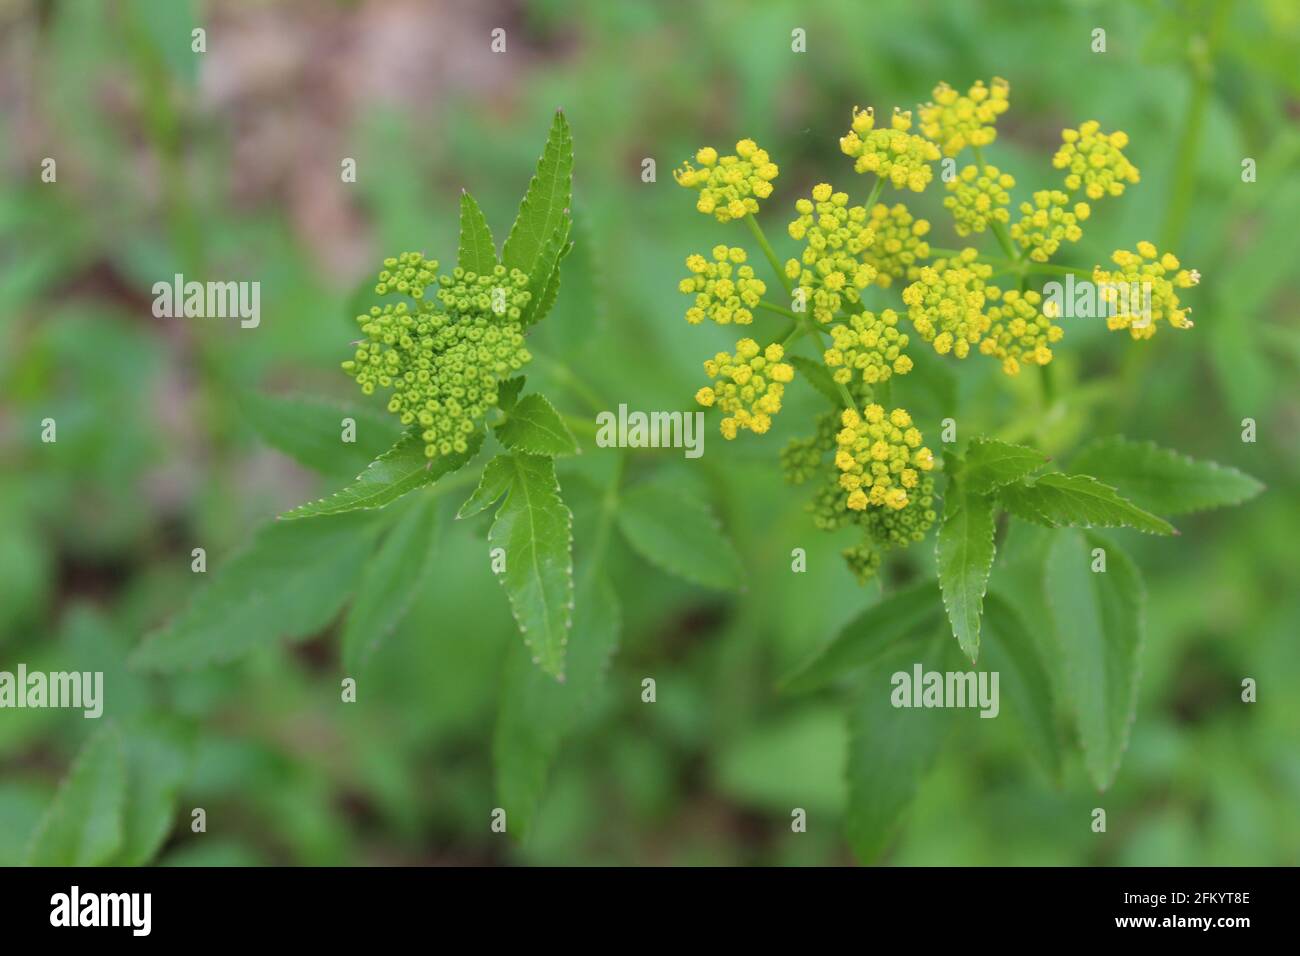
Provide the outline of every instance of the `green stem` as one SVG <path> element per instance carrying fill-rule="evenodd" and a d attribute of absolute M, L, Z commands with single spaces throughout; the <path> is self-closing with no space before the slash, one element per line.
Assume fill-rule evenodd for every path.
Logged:
<path fill-rule="evenodd" d="M 797 321 L 797 315 L 790 309 L 777 305 L 766 300 L 761 300 L 758 304 L 757 308 L 776 313 Z"/>
<path fill-rule="evenodd" d="M 791 281 L 786 275 L 773 249 L 754 215 L 751 213 L 746 215 L 745 220 L 752 234 L 762 250 L 778 280 L 788 295 L 792 293 L 793 286 Z"/>
<path fill-rule="evenodd" d="M 865 207 L 869 213 L 874 207 L 883 191 L 885 184 L 885 179 L 876 173 L 876 181 L 870 193 L 866 202 Z"/>

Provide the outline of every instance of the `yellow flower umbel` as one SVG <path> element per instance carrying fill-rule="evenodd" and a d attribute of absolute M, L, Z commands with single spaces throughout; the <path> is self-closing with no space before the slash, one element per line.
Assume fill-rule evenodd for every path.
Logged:
<path fill-rule="evenodd" d="M 860 301 L 860 290 L 866 288 L 876 277 L 876 267 L 861 262 L 859 258 L 875 239 L 864 206 L 849 206 L 847 193 L 833 191 L 829 184 L 823 183 L 814 187 L 811 200 L 802 198 L 795 203 L 800 216 L 789 224 L 788 231 L 794 240 L 807 242 L 801 259 L 790 259 L 786 264 L 786 274 L 803 292 L 805 304 L 819 323 L 830 323 L 845 302 L 855 304 Z"/>
<path fill-rule="evenodd" d="M 939 159 L 939 150 L 932 142 L 909 132 L 912 125 L 911 111 L 895 111 L 889 128 L 875 128 L 874 111 L 870 108 L 861 111 L 855 106 L 851 129 L 840 141 L 842 153 L 855 158 L 855 171 L 862 173 L 875 173 L 892 183 L 895 188 L 922 192 L 934 175 L 929 163 Z"/>
<path fill-rule="evenodd" d="M 679 282 L 679 289 L 683 294 L 694 295 L 694 305 L 686 310 L 686 320 L 694 325 L 702 322 L 706 317 L 721 325 L 732 324 L 749 325 L 753 318 L 751 310 L 757 306 L 766 289 L 765 283 L 755 277 L 753 267 L 744 264 L 747 256 L 742 248 L 719 245 L 712 250 L 713 262 L 707 261 L 702 255 L 694 254 L 687 258 L 686 265 L 692 274 Z"/>
<path fill-rule="evenodd" d="M 1128 135 L 1120 130 L 1110 134 L 1100 132 L 1100 124 L 1093 119 L 1080 125 L 1078 129 L 1063 129 L 1062 134 L 1063 144 L 1052 159 L 1054 168 L 1068 170 L 1064 183 L 1067 191 L 1076 192 L 1082 189 L 1089 199 L 1096 200 L 1106 196 L 1118 196 L 1122 194 L 1126 184 L 1137 184 L 1140 179 L 1139 169 L 1128 161 L 1121 151 L 1128 143 Z"/>
<path fill-rule="evenodd" d="M 870 226 L 876 238 L 863 256 L 865 262 L 877 269 L 876 284 L 883 288 L 889 287 L 895 279 L 916 279 L 919 273 L 918 261 L 930 258 L 930 246 L 924 238 L 929 232 L 930 223 L 923 219 L 914 219 L 902 202 L 890 207 L 880 202 L 871 209 Z"/>
<path fill-rule="evenodd" d="M 719 156 L 713 147 L 700 148 L 695 157 L 700 166 L 696 169 L 689 161 L 673 173 L 679 185 L 700 191 L 696 206 L 701 213 L 714 215 L 717 220 L 724 223 L 759 211 L 759 200 L 769 197 L 773 189 L 772 182 L 779 174 L 779 167 L 770 161 L 769 155 L 752 140 L 744 139 L 736 143 L 736 155 Z"/>
<path fill-rule="evenodd" d="M 1024 365 L 1047 365 L 1052 359 L 1052 352 L 1049 346 L 1062 338 L 1063 330 L 1051 322 L 1050 318 L 1041 311 L 1042 296 L 1037 292 L 1011 290 L 1000 294 L 1000 303 L 987 309 L 991 325 L 979 345 L 980 353 L 1000 360 L 1005 374 L 1016 376 Z M 999 296 L 992 294 L 998 290 L 991 288 L 989 298 L 996 300 Z"/>
<path fill-rule="evenodd" d="M 831 330 L 832 346 L 824 352 L 825 365 L 834 370 L 832 377 L 838 384 L 848 384 L 853 380 L 854 370 L 860 370 L 862 381 L 872 385 L 887 379 L 893 374 L 905 374 L 913 368 L 912 359 L 902 352 L 908 344 L 909 337 L 898 330 L 899 316 L 894 310 L 886 309 L 877 316 L 868 310 L 852 316 L 847 324 L 834 326 Z"/>
<path fill-rule="evenodd" d="M 761 435 L 769 430 L 772 417 L 780 411 L 784 385 L 793 379 L 794 367 L 781 361 L 785 351 L 779 343 L 770 344 L 762 352 L 754 339 L 744 338 L 737 342 L 735 356 L 723 351 L 704 363 L 705 372 L 716 382 L 696 392 L 696 402 L 705 407 L 719 406 L 727 415 L 720 423 L 721 433 L 728 440 L 734 439 L 742 427 Z"/>
<path fill-rule="evenodd" d="M 1083 236 L 1079 223 L 1088 219 L 1090 212 L 1089 204 L 1082 202 L 1071 204 L 1067 194 L 1058 190 L 1043 190 L 1033 193 L 1033 202 L 1022 202 L 1019 207 L 1023 217 L 1009 229 L 1011 236 L 1027 252 L 1030 259 L 1037 262 L 1046 262 L 1058 249 L 1062 241 L 1076 242 Z"/>
<path fill-rule="evenodd" d="M 976 261 L 976 250 L 967 247 L 957 258 L 936 260 L 933 266 L 921 268 L 918 280 L 904 289 L 902 296 L 909 309 L 908 316 L 924 341 L 930 342 L 939 354 L 953 353 L 959 358 L 965 358 L 974 344 L 978 343 L 990 327 L 991 320 L 984 310 L 986 298 L 998 295 L 995 287 L 985 286 L 993 267 Z"/>
<path fill-rule="evenodd" d="M 1094 268 L 1093 279 L 1098 285 L 1099 298 L 1108 305 L 1107 325 L 1111 330 L 1128 329 L 1134 340 L 1151 338 L 1162 320 L 1175 329 L 1191 328 L 1193 324 L 1188 316 L 1191 308 L 1181 308 L 1176 290 L 1193 287 L 1199 283 L 1200 272 L 1181 268 L 1179 260 L 1171 253 L 1160 254 L 1152 243 L 1145 241 L 1137 243 L 1136 252 L 1116 250 L 1111 258 L 1119 268 L 1114 271 L 1103 270 L 1100 266 Z"/>
<path fill-rule="evenodd" d="M 1015 186 L 1015 179 L 1009 174 L 1000 172 L 995 166 L 984 166 L 982 170 L 973 165 L 964 167 L 958 177 L 947 183 L 945 188 L 952 194 L 944 198 L 944 205 L 953 214 L 956 232 L 963 237 L 975 233 L 983 233 L 991 222 L 1007 223 L 1009 219 L 1008 205 L 1010 201 L 1009 190 Z"/>
<path fill-rule="evenodd" d="M 841 419 L 842 429 L 836 437 L 835 463 L 840 472 L 840 485 L 848 494 L 845 504 L 850 510 L 861 511 L 872 505 L 901 511 L 908 504 L 910 490 L 918 488 L 923 472 L 933 469 L 934 459 L 929 449 L 921 446 L 922 436 L 905 410 L 897 408 L 887 414 L 880 404 L 869 404 L 861 414 L 852 409 L 844 409 Z"/>
<path fill-rule="evenodd" d="M 968 145 L 979 147 L 992 143 L 996 138 L 995 122 L 998 116 L 1009 108 L 1009 84 L 1005 79 L 995 77 L 987 88 L 982 81 L 977 81 L 964 96 L 945 83 L 940 83 L 933 91 L 933 102 L 919 108 L 919 128 L 926 137 L 940 145 L 945 156 L 955 156 Z"/>

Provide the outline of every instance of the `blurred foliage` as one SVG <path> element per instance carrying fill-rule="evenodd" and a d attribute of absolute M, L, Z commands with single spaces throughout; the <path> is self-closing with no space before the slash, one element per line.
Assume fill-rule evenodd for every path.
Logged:
<path fill-rule="evenodd" d="M 356 704 L 340 704 L 340 627 L 223 666 L 163 677 L 134 672 L 126 657 L 192 593 L 191 548 L 221 563 L 268 517 L 337 486 L 262 443 L 256 417 L 266 395 L 355 401 L 337 362 L 347 354 L 354 288 L 395 248 L 452 257 L 459 186 L 471 188 L 501 236 L 552 110 L 563 105 L 576 142 L 575 246 L 554 313 L 531 339 L 530 381 L 573 417 L 604 408 L 683 408 L 700 382 L 699 359 L 728 344 L 724 330 L 687 327 L 675 286 L 685 254 L 703 245 L 701 222 L 667 172 L 698 145 L 754 136 L 783 168 L 775 201 L 802 194 L 828 170 L 849 171 L 836 146 L 853 105 L 914 106 L 938 82 L 1007 76 L 1014 102 L 997 143 L 998 163 L 1026 187 L 1046 183 L 1058 129 L 1092 117 L 1129 132 L 1143 183 L 1099 210 L 1071 262 L 1104 261 L 1112 249 L 1150 237 L 1202 271 L 1193 331 L 1137 345 L 1097 328 L 1074 328 L 1058 354 L 1059 415 L 1035 417 L 1034 381 L 1005 382 L 920 355 L 906 398 L 924 431 L 935 430 L 948 391 L 975 432 L 1029 417 L 1039 447 L 1067 451 L 1088 437 L 1119 432 L 1243 468 L 1270 488 L 1244 508 L 1183 518 L 1178 539 L 1118 533 L 1148 579 L 1149 599 L 1137 723 L 1116 784 L 1100 798 L 1074 755 L 1054 785 L 1027 756 L 1025 736 L 1009 721 L 958 721 L 885 860 L 901 864 L 1286 864 L 1300 860 L 1299 578 L 1295 553 L 1300 292 L 1290 242 L 1300 211 L 1300 11 L 1293 2 L 742 3 L 326 4 L 20 1 L 0 4 L 0 398 L 0 666 L 105 671 L 105 729 L 69 710 L 0 711 L 0 864 L 72 852 L 32 837 L 43 814 L 75 811 L 76 792 L 53 795 L 77 751 L 127 753 L 124 789 L 142 772 L 163 806 L 183 762 L 174 825 L 157 858 L 169 864 L 536 863 L 844 863 L 845 748 L 865 717 L 833 689 L 802 697 L 778 693 L 777 682 L 880 594 L 858 586 L 837 556 L 846 541 L 815 531 L 801 495 L 781 484 L 775 453 L 821 399 L 801 392 L 763 440 L 710 443 L 698 463 L 663 452 L 631 459 L 628 485 L 653 473 L 714 506 L 735 542 L 749 587 L 733 596 L 678 582 L 611 540 L 608 564 L 624 627 L 607 681 L 562 751 L 526 841 L 491 834 L 493 737 L 515 625 L 483 554 L 484 522 L 453 520 L 456 501 L 442 499 L 437 564 L 405 618 L 362 670 Z M 151 317 L 149 287 L 177 272 L 262 281 L 262 326 Z M 559 475 L 583 547 L 611 461 L 593 453 L 564 462 Z M 993 577 L 1036 633 L 1044 620 L 1022 563 L 1042 542 L 1018 525 Z M 128 859 L 152 838 L 138 828 L 78 859 Z M 928 544 L 888 567 L 894 581 L 931 567 Z M 935 189 L 916 202 L 953 246 Z M 810 573 L 790 575 L 790 548 L 806 548 Z M 207 28 L 207 54 L 190 54 L 192 26 Z M 1091 833 L 1089 811 L 1106 807 L 1110 832 Z M 357 159 L 358 183 L 340 183 L 340 158 Z M 1259 703 L 1239 702 L 1244 676 L 1259 681 Z M 508 53 L 488 51 L 494 26 L 508 29 Z M 793 806 L 809 811 L 808 833 L 790 833 Z M 1243 156 L 1258 160 L 1258 183 L 1240 182 Z M 208 832 L 190 833 L 192 807 L 207 809 Z M 58 160 L 56 185 L 39 181 L 42 158 Z M 1240 442 L 1241 418 L 1258 421 L 1258 443 Z M 790 52 L 793 27 L 807 30 L 808 54 Z M 43 418 L 58 420 L 57 444 L 39 441 Z M 658 183 L 641 182 L 642 158 L 657 160 Z M 1107 53 L 1089 51 L 1096 26 L 1107 29 Z M 657 703 L 640 702 L 645 676 L 657 680 Z"/>

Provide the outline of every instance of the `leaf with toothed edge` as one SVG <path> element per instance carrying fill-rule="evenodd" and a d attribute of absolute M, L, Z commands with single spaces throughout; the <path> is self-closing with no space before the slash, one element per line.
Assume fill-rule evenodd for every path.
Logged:
<path fill-rule="evenodd" d="M 962 472 L 968 490 L 975 494 L 987 494 L 999 487 L 1020 479 L 1042 467 L 1049 459 L 1040 452 L 1034 449 L 985 437 L 978 437 L 971 440 L 965 456 Z"/>
<path fill-rule="evenodd" d="M 647 483 L 633 488 L 622 496 L 618 513 L 619 527 L 632 548 L 654 565 L 694 583 L 723 590 L 738 590 L 745 580 L 740 558 L 709 507 L 663 484 Z"/>
<path fill-rule="evenodd" d="M 352 593 L 358 574 L 373 546 L 380 516 L 367 510 L 325 517 L 268 523 L 260 528 L 249 545 L 211 573 L 183 609 L 159 629 L 146 636 L 131 656 L 131 665 L 145 670 L 171 672 L 228 661 L 282 638 L 296 638 L 317 632 L 331 621 Z"/>
<path fill-rule="evenodd" d="M 1052 624 L 1064 656 L 1066 689 L 1075 718 L 1087 770 L 1098 790 L 1105 790 L 1115 777 L 1127 746 L 1136 712 L 1140 652 L 1143 641 L 1145 590 L 1138 567 L 1114 544 L 1092 533 L 1064 530 L 1056 533 L 1046 558 L 1044 588 Z M 1093 571 L 1093 550 L 1101 547 L 1105 555 L 1106 571 Z"/>
<path fill-rule="evenodd" d="M 482 511 L 504 492 L 505 499 L 497 511 L 489 533 L 489 545 L 505 550 L 505 570 L 498 575 L 506 590 L 513 614 L 536 665 L 559 681 L 564 679 L 564 662 L 574 602 L 572 550 L 572 515 L 561 499 L 552 458 L 513 452 L 495 457 L 485 469 L 480 489 L 461 510 L 463 514 Z"/>
<path fill-rule="evenodd" d="M 81 749 L 36 829 L 27 848 L 26 863 L 33 866 L 93 866 L 107 863 L 123 844 L 123 822 L 127 785 L 127 767 L 120 733 L 114 724 L 108 723 L 93 732 Z"/>
<path fill-rule="evenodd" d="M 531 454 L 548 455 L 571 455 L 580 452 L 576 442 L 560 415 L 545 397 L 538 393 L 532 393 L 522 398 L 509 412 L 505 420 L 495 427 L 495 433 L 502 444 L 514 450 Z"/>
<path fill-rule="evenodd" d="M 538 283 L 537 268 L 543 249 L 561 226 L 571 204 L 573 145 L 567 119 L 561 110 L 556 111 L 544 149 L 503 248 L 502 259 L 507 268 L 517 268 L 529 275 L 532 282 Z"/>
<path fill-rule="evenodd" d="M 953 455 L 945 454 L 946 491 L 944 497 L 944 513 L 937 539 L 936 552 L 939 582 L 944 606 L 953 632 L 963 653 L 973 662 L 978 659 L 983 601 L 995 553 L 994 536 L 994 505 L 991 497 L 970 492 L 967 486 L 965 469 Z"/>
<path fill-rule="evenodd" d="M 1079 452 L 1072 462 L 1073 470 L 1090 475 L 1119 489 L 1138 506 L 1166 514 L 1181 514 L 1240 504 L 1264 491 L 1264 485 L 1238 469 L 1206 460 L 1198 460 L 1150 442 L 1135 441 L 1116 436 L 1095 441 Z"/>
<path fill-rule="evenodd" d="M 491 274 L 498 262 L 494 241 L 487 221 L 477 202 L 469 192 L 463 191 L 461 197 L 460 232 L 458 256 L 458 265 L 463 269 L 482 275 Z"/>
<path fill-rule="evenodd" d="M 349 511 L 382 508 L 413 490 L 432 483 L 460 469 L 477 454 L 482 444 L 484 434 L 480 428 L 467 437 L 468 447 L 465 452 L 428 458 L 424 452 L 425 443 L 417 432 L 408 433 L 390 449 L 374 461 L 349 485 L 327 497 L 298 507 L 280 516 L 280 520 L 291 520 L 344 513 Z"/>
<path fill-rule="evenodd" d="M 1005 509 L 1017 517 L 1053 528 L 1068 527 L 1129 527 L 1143 532 L 1168 535 L 1179 533 L 1171 524 L 1120 496 L 1115 489 L 1087 475 L 1052 473 L 1032 480 L 1024 479 L 1004 485 L 997 490 L 998 500 Z"/>
<path fill-rule="evenodd" d="M 538 258 L 539 274 L 545 276 L 545 282 L 529 281 L 533 297 L 525 308 L 521 321 L 525 328 L 540 322 L 548 315 L 557 300 L 560 284 L 562 262 L 573 249 L 574 244 L 567 241 L 573 221 L 566 217 Z"/>

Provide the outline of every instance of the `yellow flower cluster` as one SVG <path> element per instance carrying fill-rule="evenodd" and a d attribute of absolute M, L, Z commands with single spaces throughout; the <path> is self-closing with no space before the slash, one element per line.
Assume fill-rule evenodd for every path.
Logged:
<path fill-rule="evenodd" d="M 1001 360 L 1003 372 L 1011 376 L 1017 375 L 1023 365 L 1047 365 L 1052 359 L 1052 352 L 1049 346 L 1063 338 L 1063 330 L 1052 322 L 1041 310 L 1042 296 L 1036 291 L 1022 292 L 1011 290 L 1000 294 L 1000 302 L 987 310 L 991 325 L 979 345 L 979 353 Z M 991 294 L 998 290 L 990 289 L 990 298 L 997 300 L 998 296 Z"/>
<path fill-rule="evenodd" d="M 929 163 L 939 159 L 939 150 L 933 143 L 910 132 L 912 120 L 910 111 L 901 112 L 895 109 L 889 129 L 875 128 L 874 111 L 870 108 L 861 111 L 855 106 L 850 132 L 840 139 L 841 152 L 855 158 L 855 171 L 862 173 L 875 173 L 892 183 L 895 188 L 922 192 L 934 175 Z"/>
<path fill-rule="evenodd" d="M 1136 184 L 1140 181 L 1139 169 L 1128 161 L 1121 151 L 1128 143 L 1128 135 L 1121 131 L 1108 134 L 1100 132 L 1100 125 L 1095 119 L 1082 123 L 1077 130 L 1068 128 L 1061 132 L 1063 143 L 1052 159 L 1054 168 L 1068 170 L 1065 180 L 1066 189 L 1072 193 L 1082 189 L 1089 199 L 1096 200 L 1106 196 L 1118 196 L 1122 194 L 1126 184 Z"/>
<path fill-rule="evenodd" d="M 841 419 L 842 428 L 836 437 L 835 463 L 840 472 L 840 485 L 848 494 L 845 504 L 850 510 L 861 511 L 869 506 L 881 506 L 901 511 L 909 502 L 909 490 L 918 488 L 922 473 L 933 469 L 934 458 L 930 449 L 921 446 L 922 437 L 906 410 L 896 408 L 887 414 L 880 404 L 869 404 L 860 415 L 855 409 L 844 409 Z"/>
<path fill-rule="evenodd" d="M 1110 305 L 1107 323 L 1111 330 L 1128 329 L 1134 340 L 1151 338 L 1162 320 L 1175 329 L 1188 329 L 1194 324 L 1188 316 L 1191 308 L 1181 308 L 1176 290 L 1193 287 L 1200 282 L 1199 271 L 1182 269 L 1178 258 L 1170 253 L 1160 254 L 1154 244 L 1144 241 L 1137 243 L 1136 252 L 1116 250 L 1111 258 L 1120 269 L 1113 271 L 1104 270 L 1099 266 L 1094 268 L 1093 279 L 1098 285 L 1100 297 Z M 1144 304 L 1149 304 L 1150 315 L 1145 314 Z"/>
<path fill-rule="evenodd" d="M 680 281 L 679 288 L 681 292 L 695 297 L 695 304 L 686 310 L 686 320 L 694 325 L 702 322 L 706 317 L 721 325 L 734 323 L 742 325 L 751 324 L 753 317 L 751 310 L 757 306 L 766 289 L 765 283 L 756 277 L 753 268 L 746 264 L 746 253 L 742 248 L 719 245 L 712 250 L 714 262 L 709 262 L 702 255 L 694 254 L 686 258 L 686 265 L 692 274 Z"/>
<path fill-rule="evenodd" d="M 945 156 L 955 156 L 967 145 L 979 147 L 992 143 L 996 137 L 995 123 L 998 116 L 1009 108 L 1009 84 L 1005 79 L 995 77 L 987 88 L 982 81 L 976 81 L 966 95 L 961 95 L 946 83 L 940 83 L 933 91 L 933 102 L 920 107 L 920 129 L 925 136 L 940 145 Z"/>
<path fill-rule="evenodd" d="M 772 182 L 779 174 L 779 167 L 770 161 L 769 155 L 752 140 L 745 139 L 736 143 L 736 155 L 719 156 L 713 147 L 702 147 L 696 154 L 697 168 L 688 162 L 673 173 L 679 185 L 700 191 L 696 206 L 701 213 L 714 215 L 717 220 L 724 223 L 759 211 L 758 200 L 768 198 L 773 190 Z"/>
<path fill-rule="evenodd" d="M 1083 236 L 1079 223 L 1089 218 L 1090 208 L 1086 202 L 1077 202 L 1071 207 L 1069 195 L 1058 190 L 1043 190 L 1033 193 L 1033 203 L 1027 201 L 1020 204 L 1022 218 L 1010 227 L 1010 235 L 1027 251 L 1030 259 L 1037 262 L 1046 262 L 1058 249 L 1062 241 L 1076 242 Z"/>
<path fill-rule="evenodd" d="M 981 170 L 973 165 L 965 166 L 958 176 L 946 184 L 946 189 L 952 194 L 944 198 L 944 206 L 953 214 L 956 232 L 963 237 L 975 233 L 983 233 L 991 222 L 1007 223 L 1009 219 L 1008 207 L 1010 200 L 1009 190 L 1015 186 L 1015 179 L 1009 174 L 1000 172 L 995 166 L 984 166 Z"/>
<path fill-rule="evenodd" d="M 899 316 L 894 310 L 886 309 L 878 316 L 869 311 L 851 316 L 847 324 L 834 326 L 831 330 L 832 346 L 824 352 L 824 360 L 827 367 L 834 369 L 833 378 L 837 383 L 846 384 L 852 381 L 854 370 L 860 370 L 862 380 L 870 385 L 887 379 L 893 374 L 905 374 L 913 368 L 912 359 L 902 352 L 908 345 L 909 337 L 898 330 Z"/>
<path fill-rule="evenodd" d="M 737 342 L 735 356 L 722 351 L 704 363 L 705 371 L 716 384 L 699 389 L 696 395 L 697 402 L 704 407 L 719 406 L 727 415 L 720 423 L 721 433 L 728 440 L 734 439 L 742 427 L 761 435 L 769 430 L 772 417 L 780 411 L 784 385 L 793 380 L 794 366 L 781 361 L 785 351 L 779 343 L 772 343 L 762 351 L 754 339 L 744 338 Z"/>
<path fill-rule="evenodd" d="M 849 206 L 847 193 L 833 191 L 829 184 L 823 183 L 814 187 L 811 200 L 802 198 L 795 203 L 800 216 L 789 224 L 788 231 L 794 240 L 807 242 L 801 259 L 789 259 L 785 266 L 786 276 L 795 281 L 796 287 L 804 290 L 804 302 L 819 323 L 830 323 L 845 302 L 857 304 L 860 300 L 860 290 L 869 286 L 876 276 L 876 267 L 861 262 L 859 257 L 874 241 L 865 206 Z"/>
<path fill-rule="evenodd" d="M 972 345 L 978 343 L 990 327 L 990 320 L 984 309 L 987 298 L 995 297 L 998 293 L 995 287 L 985 285 L 992 272 L 992 267 L 976 261 L 976 250 L 967 247 L 957 258 L 936 260 L 934 264 L 921 269 L 917 280 L 904 289 L 902 298 L 909 308 L 908 316 L 924 341 L 930 342 L 939 354 L 953 353 L 959 358 L 966 358 Z"/>
<path fill-rule="evenodd" d="M 871 211 L 869 225 L 875 236 L 873 243 L 863 256 L 865 262 L 877 269 L 876 284 L 883 288 L 889 287 L 895 279 L 915 279 L 919 271 L 918 261 L 930 258 L 930 246 L 924 238 L 930 231 L 929 221 L 914 218 L 901 202 L 891 207 L 879 202 Z"/>

